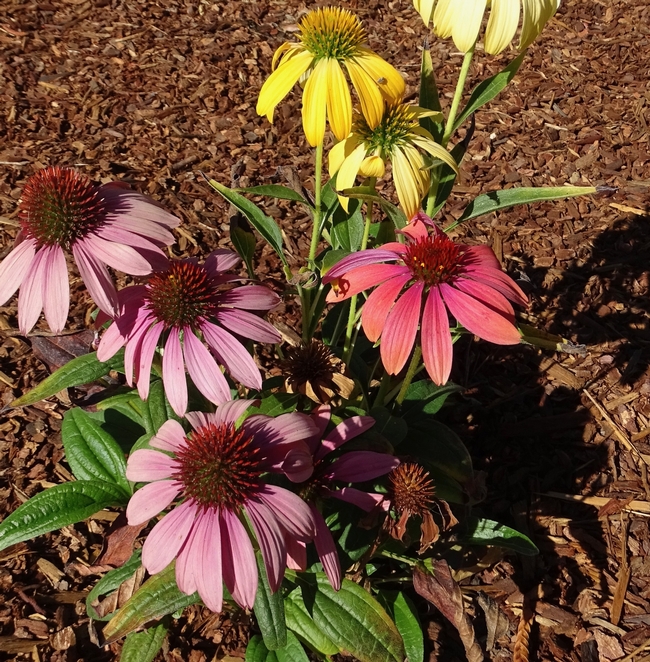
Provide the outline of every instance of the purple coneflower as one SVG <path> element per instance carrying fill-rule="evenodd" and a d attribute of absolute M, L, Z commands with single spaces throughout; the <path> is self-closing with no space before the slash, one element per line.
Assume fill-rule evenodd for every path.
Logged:
<path fill-rule="evenodd" d="M 389 374 L 397 374 L 402 370 L 413 349 L 419 328 L 424 364 L 431 379 L 437 384 L 445 384 L 451 372 L 453 348 L 447 310 L 470 332 L 490 342 L 505 345 L 519 343 L 521 336 L 516 326 L 511 301 L 523 306 L 528 304 L 526 296 L 515 282 L 505 274 L 492 250 L 486 246 L 467 246 L 455 243 L 424 214 L 420 212 L 402 231 L 406 237 L 406 243 L 389 242 L 378 248 L 360 251 L 344 258 L 328 271 L 323 279 L 323 283 L 332 283 L 333 287 L 327 298 L 328 302 L 339 302 L 377 285 L 362 307 L 362 326 L 369 340 L 375 342 L 381 337 L 381 356 L 384 367 Z"/>
<path fill-rule="evenodd" d="M 34 326 L 42 310 L 52 331 L 57 334 L 65 327 L 70 303 L 69 279 L 65 253 L 71 252 L 84 282 L 97 306 L 109 316 L 115 316 L 118 308 L 117 292 L 106 265 L 131 275 L 147 275 L 165 260 L 161 247 L 173 244 L 174 238 L 169 230 L 179 224 L 179 219 L 161 208 L 155 201 L 119 182 L 96 186 L 88 178 L 72 169 L 48 166 L 30 177 L 23 190 L 20 204 L 19 219 L 21 228 L 13 250 L 0 265 L 0 305 L 4 305 L 19 287 L 18 315 L 20 332 L 27 334 Z"/>
<path fill-rule="evenodd" d="M 213 404 L 221 404 L 231 399 L 230 387 L 217 362 L 225 367 L 235 380 L 250 388 L 261 389 L 262 381 L 260 372 L 249 352 L 234 335 L 262 342 L 278 343 L 282 337 L 271 325 L 250 311 L 267 311 L 279 303 L 279 297 L 265 286 L 247 285 L 224 290 L 221 286 L 242 279 L 237 274 L 226 273 L 241 261 L 231 250 L 219 249 L 210 254 L 202 266 L 194 259 L 168 261 L 164 270 L 151 274 L 146 285 L 129 286 L 120 292 L 120 314 L 102 337 L 97 354 L 99 360 L 105 361 L 125 345 L 125 370 L 127 382 L 132 385 L 134 372 L 140 398 L 146 399 L 149 391 L 151 366 L 158 346 L 164 347 L 162 362 L 162 377 L 166 394 L 174 411 L 181 417 L 187 409 L 188 397 L 185 368 L 199 391 Z"/>
<path fill-rule="evenodd" d="M 337 590 L 341 587 L 341 571 L 335 543 L 324 519 L 315 505 L 320 499 L 335 498 L 356 505 L 367 513 L 383 501 L 383 495 L 370 493 L 345 485 L 349 483 L 365 482 L 386 474 L 399 465 L 399 459 L 388 454 L 371 451 L 352 451 L 334 458 L 327 456 L 346 442 L 362 434 L 375 424 L 375 420 L 367 416 L 354 416 L 342 422 L 323 438 L 327 426 L 330 420 L 330 406 L 324 405 L 316 408 L 311 415 L 318 429 L 318 433 L 307 441 L 314 457 L 314 471 L 307 484 L 300 488 L 301 497 L 309 503 L 316 526 L 314 542 L 324 570 L 332 586 Z M 290 548 L 292 567 L 304 568 L 304 544 L 295 544 Z"/>
<path fill-rule="evenodd" d="M 264 482 L 263 473 L 285 474 L 293 482 L 305 480 L 312 473 L 312 458 L 305 441 L 315 434 L 315 426 L 308 416 L 292 412 L 273 418 L 263 415 L 251 415 L 239 426 L 235 423 L 254 402 L 245 400 L 225 402 L 214 414 L 194 412 L 186 414 L 193 430 L 187 435 L 178 421 L 168 420 L 149 443 L 154 449 L 138 449 L 128 459 L 126 475 L 129 480 L 149 483 L 134 493 L 126 509 L 129 525 L 143 524 L 178 499 L 176 506 L 156 524 L 147 537 L 143 547 L 142 562 L 150 574 L 159 573 L 176 557 L 176 578 L 179 589 L 187 595 L 197 591 L 206 605 L 216 613 L 222 609 L 224 583 L 235 601 L 246 609 L 253 606 L 258 584 L 258 574 L 253 545 L 246 527 L 250 525 L 261 550 L 270 586 L 274 592 L 279 588 L 287 565 L 287 539 L 305 543 L 314 538 L 315 522 L 309 506 L 293 492 Z"/>

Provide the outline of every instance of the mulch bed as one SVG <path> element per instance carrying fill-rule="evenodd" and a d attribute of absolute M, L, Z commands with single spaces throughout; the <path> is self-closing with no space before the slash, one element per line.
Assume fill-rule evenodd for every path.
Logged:
<path fill-rule="evenodd" d="M 467 341 L 458 347 L 452 379 L 465 390 L 444 416 L 468 444 L 488 496 L 480 506 L 484 515 L 527 532 L 541 549 L 535 559 L 487 551 L 463 585 L 489 660 L 597 661 L 647 658 L 642 646 L 650 641 L 650 483 L 650 342 L 648 289 L 650 182 L 649 132 L 650 6 L 630 0 L 566 0 L 531 50 L 513 84 L 476 117 L 476 132 L 456 190 L 440 219 L 446 226 L 476 194 L 512 186 L 602 185 L 608 194 L 512 209 L 461 226 L 456 233 L 466 242 L 491 244 L 506 269 L 531 294 L 532 306 L 521 316 L 529 324 L 568 339 L 565 353 L 526 347 L 500 348 Z M 226 184 L 254 185 L 312 176 L 312 158 L 302 135 L 297 94 L 280 105 L 274 126 L 255 114 L 256 94 L 269 71 L 273 49 L 293 36 L 305 6 L 293 0 L 258 2 L 63 0 L 37 2 L 0 1 L 0 258 L 8 253 L 16 233 L 17 202 L 26 177 L 45 165 L 72 165 L 99 181 L 124 180 L 158 199 L 185 221 L 178 232 L 177 254 L 190 255 L 228 245 L 228 207 L 207 189 L 199 170 Z M 0 658 L 61 662 L 117 660 L 120 643 L 100 650 L 82 604 L 85 593 L 106 568 L 97 563 L 112 515 L 108 514 L 0 552 Z M 86 394 L 74 391 L 31 407 L 5 412 L 0 419 L 0 513 L 5 516 L 42 488 L 70 479 L 59 436 L 63 411 Z M 73 336 L 65 347 L 42 327 L 27 339 L 16 334 L 16 300 L 0 312 L 0 397 L 3 405 L 37 384 L 61 358 L 88 349 L 92 334 Z M 347 2 L 363 19 L 372 46 L 403 73 L 414 98 L 419 78 L 419 48 L 426 32 L 409 2 Z M 251 630 L 247 616 L 221 617 L 198 607 L 188 609 L 159 660 L 200 662 L 243 654 Z M 266 211 L 281 223 L 293 266 L 308 252 L 308 218 L 293 206 L 267 203 Z M 443 102 L 449 104 L 461 58 L 449 41 L 432 40 L 431 49 Z M 430 613 L 427 628 L 430 659 L 463 660 L 457 636 L 439 615 Z M 92 305 L 80 282 L 75 283 L 69 328 L 72 333 L 86 330 Z M 282 287 L 283 280 L 271 250 L 259 243 L 259 273 Z M 494 58 L 478 55 L 470 73 L 475 82 L 504 66 L 509 55 Z M 295 303 L 289 298 L 280 314 L 295 320 Z"/>

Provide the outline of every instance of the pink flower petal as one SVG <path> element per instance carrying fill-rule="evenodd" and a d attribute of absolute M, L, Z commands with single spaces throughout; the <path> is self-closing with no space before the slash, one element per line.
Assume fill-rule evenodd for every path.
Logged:
<path fill-rule="evenodd" d="M 174 228 L 180 224 L 180 220 L 168 212 L 156 201 L 136 191 L 109 183 L 101 187 L 102 196 L 110 206 L 109 222 L 122 224 L 131 221 L 135 222 L 135 232 L 144 236 L 150 236 L 150 226 L 154 224 L 168 228 Z M 174 243 L 170 240 L 169 244 Z"/>
<path fill-rule="evenodd" d="M 29 333 L 36 323 L 43 307 L 43 293 L 45 277 L 44 263 L 47 257 L 47 248 L 41 248 L 36 254 L 23 280 L 19 294 L 18 309 L 19 327 L 21 332 L 25 335 Z"/>
<path fill-rule="evenodd" d="M 307 541 L 312 539 L 315 533 L 315 524 L 309 506 L 298 495 L 283 488 L 269 484 L 265 484 L 258 493 L 257 497 L 273 510 L 275 516 L 283 526 L 293 537 Z"/>
<path fill-rule="evenodd" d="M 217 408 L 217 410 L 214 415 L 214 421 L 216 425 L 232 423 L 233 424 L 237 422 L 249 407 L 259 403 L 259 401 L 257 400 L 238 399 L 240 400 L 230 400 Z"/>
<path fill-rule="evenodd" d="M 75 260 L 81 276 L 92 298 L 99 308 L 111 317 L 115 317 L 119 311 L 119 304 L 116 289 L 111 277 L 105 265 L 93 255 L 92 251 L 85 245 L 85 240 L 81 239 L 73 244 L 72 249 Z"/>
<path fill-rule="evenodd" d="M 252 285 L 248 286 L 236 287 L 222 294 L 219 298 L 219 304 L 225 306 L 231 306 L 248 310 L 254 310 L 267 311 L 278 305 L 281 301 L 280 297 L 274 292 L 267 287 L 258 285 Z"/>
<path fill-rule="evenodd" d="M 376 421 L 372 417 L 364 416 L 353 416 L 339 424 L 323 441 L 314 458 L 315 462 L 319 460 L 329 453 L 335 450 L 344 443 L 362 434 L 373 426 Z"/>
<path fill-rule="evenodd" d="M 423 313 L 421 329 L 421 344 L 425 367 L 433 382 L 438 385 L 443 385 L 448 381 L 452 366 L 453 356 L 453 348 L 447 311 L 438 288 L 434 287 L 430 291 L 427 297 Z"/>
<path fill-rule="evenodd" d="M 315 435 L 306 441 L 312 454 L 316 453 L 321 444 L 321 440 L 329 423 L 331 416 L 331 409 L 329 405 L 319 405 L 311 412 L 310 416 L 312 420 L 316 425 L 317 431 Z"/>
<path fill-rule="evenodd" d="M 277 468 L 286 475 L 291 482 L 298 483 L 303 482 L 309 478 L 313 472 L 313 458 L 311 452 L 306 444 L 302 444 L 301 447 L 294 448 L 288 451 L 280 463 L 273 463 L 272 468 Z M 272 459 L 269 456 L 268 460 Z"/>
<path fill-rule="evenodd" d="M 478 281 L 498 291 L 504 296 L 514 302 L 524 307 L 528 305 L 528 300 L 525 294 L 517 284 L 506 274 L 501 271 L 479 267 L 471 266 L 466 268 L 464 276 L 473 280 Z"/>
<path fill-rule="evenodd" d="M 463 257 L 463 263 L 473 264 L 477 266 L 482 266 L 483 268 L 501 270 L 501 266 L 493 251 L 489 246 L 484 245 L 474 246 L 465 247 L 465 253 Z"/>
<path fill-rule="evenodd" d="M 169 335 L 165 344 L 162 363 L 162 375 L 165 393 L 174 412 L 179 416 L 183 416 L 187 409 L 188 397 L 187 384 L 180 340 L 179 335 L 179 331 L 176 327 L 172 327 L 169 331 Z"/>
<path fill-rule="evenodd" d="M 286 562 L 289 569 L 299 571 L 305 571 L 307 567 L 306 543 L 296 540 L 290 536 L 285 536 L 285 543 L 287 551 L 287 558 Z"/>
<path fill-rule="evenodd" d="M 249 499 L 244 507 L 253 527 L 259 544 L 267 574 L 269 585 L 272 592 L 277 591 L 282 581 L 286 565 L 286 551 L 283 533 L 271 509 L 261 503 Z"/>
<path fill-rule="evenodd" d="M 136 491 L 129 501 L 126 511 L 128 524 L 131 526 L 136 526 L 145 522 L 164 510 L 169 506 L 179 493 L 182 488 L 182 484 L 178 481 L 172 480 L 159 480 L 145 485 L 140 489 Z"/>
<path fill-rule="evenodd" d="M 221 513 L 222 527 L 222 556 L 224 581 L 234 600 L 243 608 L 250 609 L 254 606 L 258 583 L 258 573 L 255 556 L 252 544 L 244 527 L 235 514 L 223 509 Z"/>
<path fill-rule="evenodd" d="M 384 264 L 372 264 L 353 269 L 339 278 L 337 283 L 328 294 L 326 300 L 331 303 L 342 301 L 356 294 L 381 284 L 383 282 L 394 277 L 408 274 L 410 276 L 410 270 L 406 267 L 402 265 Z"/>
<path fill-rule="evenodd" d="M 159 451 L 150 449 L 138 449 L 129 456 L 126 469 L 126 476 L 130 481 L 139 482 L 147 482 L 170 478 L 174 474 L 178 471 L 178 464 L 175 459 Z"/>
<path fill-rule="evenodd" d="M 274 418 L 264 415 L 254 415 L 249 417 L 244 421 L 243 426 L 248 434 L 254 434 L 256 438 L 256 444 L 267 450 L 267 446 L 271 446 L 280 443 L 291 443 L 308 439 L 316 433 L 316 428 L 314 423 L 307 415 L 296 412 L 291 412 Z"/>
<path fill-rule="evenodd" d="M 155 574 L 166 568 L 177 555 L 192 528 L 198 509 L 194 501 L 188 500 L 175 508 L 166 515 L 156 524 L 147 537 L 143 546 L 142 557 L 142 563 L 150 574 Z"/>
<path fill-rule="evenodd" d="M 60 333 L 66 325 L 70 301 L 70 292 L 68 270 L 64 253 L 60 246 L 56 245 L 43 250 L 48 250 L 44 265 L 44 289 L 43 293 L 44 313 L 49 326 L 53 333 Z"/>
<path fill-rule="evenodd" d="M 468 330 L 481 338 L 496 344 L 518 344 L 520 340 L 520 333 L 514 325 L 514 320 L 511 314 L 507 316 L 486 305 L 473 296 L 444 283 L 439 286 L 445 302 L 454 317 Z"/>
<path fill-rule="evenodd" d="M 220 612 L 223 606 L 223 586 L 221 533 L 220 526 L 219 512 L 209 508 L 204 513 L 204 533 L 202 537 L 202 547 L 199 551 L 196 578 L 198 591 L 205 605 L 214 612 Z"/>
<path fill-rule="evenodd" d="M 183 334 L 183 350 L 185 361 L 190 377 L 197 388 L 209 401 L 215 404 L 222 404 L 232 398 L 227 381 L 209 351 L 195 335 L 190 327 L 185 327 Z"/>
<path fill-rule="evenodd" d="M 371 493 L 364 492 L 358 489 L 350 487 L 344 487 L 342 489 L 330 492 L 329 496 L 357 506 L 366 512 L 370 512 L 374 508 L 382 501 L 383 497 L 381 494 Z"/>
<path fill-rule="evenodd" d="M 149 316 L 138 319 L 134 329 L 128 338 L 126 345 L 124 356 L 124 365 L 126 380 L 130 387 L 133 385 L 133 379 L 140 375 L 139 366 L 141 358 L 141 351 L 143 340 L 151 325 L 151 319 Z"/>
<path fill-rule="evenodd" d="M 400 230 L 401 233 L 416 241 L 424 239 L 428 237 L 428 232 L 427 227 L 432 225 L 431 219 L 424 214 L 417 213 L 405 227 Z"/>
<path fill-rule="evenodd" d="M 374 343 L 378 340 L 383 330 L 388 315 L 404 285 L 411 279 L 411 273 L 398 276 L 386 281 L 372 292 L 364 304 L 362 310 L 362 323 L 364 332 L 370 341 Z"/>
<path fill-rule="evenodd" d="M 387 473 L 400 464 L 400 462 L 397 458 L 387 454 L 370 451 L 353 451 L 343 455 L 334 461 L 330 468 L 330 475 L 332 479 L 344 482 L 363 482 L 367 480 L 372 480 Z"/>
<path fill-rule="evenodd" d="M 385 324 L 380 349 L 381 359 L 388 374 L 396 374 L 400 372 L 411 354 L 417 333 L 420 316 L 422 294 L 424 287 L 424 282 L 416 282 L 406 290 L 393 307 Z"/>
<path fill-rule="evenodd" d="M 261 389 L 262 381 L 259 369 L 245 347 L 233 336 L 228 332 L 214 324 L 206 321 L 201 326 L 201 330 L 207 343 L 221 364 L 225 366 L 233 379 L 250 388 Z"/>
<path fill-rule="evenodd" d="M 313 507 L 313 513 L 316 523 L 316 534 L 314 538 L 314 542 L 324 571 L 328 578 L 333 588 L 338 591 L 340 589 L 342 579 L 339 559 L 335 544 L 331 534 L 321 514 Z"/>
<path fill-rule="evenodd" d="M 186 439 L 186 435 L 184 430 L 180 423 L 173 419 L 169 419 L 158 429 L 157 433 L 153 436 L 149 442 L 150 446 L 166 451 L 177 452 L 187 444 Z"/>
<path fill-rule="evenodd" d="M 204 265 L 212 277 L 217 276 L 226 271 L 229 271 L 236 267 L 241 263 L 241 259 L 238 254 L 230 250 L 224 249 L 217 249 L 211 253 L 206 259 Z"/>
<path fill-rule="evenodd" d="M 152 269 L 150 263 L 135 249 L 130 246 L 125 245 L 106 240 L 95 234 L 89 233 L 84 237 L 84 242 L 88 250 L 99 260 L 107 264 L 116 270 L 133 275 L 143 276 L 151 273 Z"/>
<path fill-rule="evenodd" d="M 32 239 L 28 239 L 18 244 L 5 258 L 0 265 L 0 306 L 5 304 L 21 285 L 36 254 L 36 241 Z"/>
<path fill-rule="evenodd" d="M 158 322 L 151 327 L 142 338 L 139 350 L 139 362 L 136 368 L 136 377 L 139 396 L 143 401 L 148 398 L 150 383 L 151 371 L 151 367 L 159 338 L 164 328 L 164 322 Z"/>
<path fill-rule="evenodd" d="M 178 554 L 176 562 L 175 572 L 177 584 L 181 592 L 190 595 L 197 590 L 198 582 L 198 573 L 200 562 L 200 557 L 205 543 L 204 539 L 206 531 L 205 522 L 205 512 L 201 509 L 197 508 L 197 512 L 191 529 L 185 541 Z"/>
<path fill-rule="evenodd" d="M 399 255 L 392 250 L 385 250 L 382 248 L 375 248 L 356 252 L 343 258 L 327 271 L 322 281 L 327 284 L 349 272 L 357 268 L 368 265 L 375 265 L 382 262 L 399 260 Z"/>
<path fill-rule="evenodd" d="M 253 314 L 242 310 L 234 309 L 219 309 L 215 316 L 221 324 L 232 332 L 243 337 L 259 342 L 277 343 L 281 342 L 281 336 L 273 326 L 264 320 Z"/>
<path fill-rule="evenodd" d="M 212 423 L 216 423 L 215 418 L 215 414 L 202 412 L 187 412 L 185 416 L 186 419 L 190 424 L 195 431 L 201 428 L 209 425 Z"/>

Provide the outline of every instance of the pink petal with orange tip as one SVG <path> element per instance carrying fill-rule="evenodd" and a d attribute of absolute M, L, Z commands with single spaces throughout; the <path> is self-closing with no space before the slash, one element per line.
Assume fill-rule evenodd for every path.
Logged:
<path fill-rule="evenodd" d="M 374 343 L 378 340 L 383 330 L 388 315 L 404 285 L 411 279 L 411 274 L 407 273 L 393 278 L 383 283 L 372 292 L 364 304 L 362 310 L 362 323 L 364 331 L 369 340 Z"/>
<path fill-rule="evenodd" d="M 449 325 L 449 319 L 446 307 L 443 301 L 438 288 L 434 287 L 430 291 L 427 297 L 423 313 L 420 336 L 424 363 L 428 373 L 434 383 L 438 385 L 443 385 L 448 381 L 452 366 L 453 356 L 453 347 Z"/>
<path fill-rule="evenodd" d="M 402 265 L 386 264 L 372 264 L 353 269 L 342 276 L 338 280 L 337 286 L 333 288 L 328 294 L 326 299 L 329 303 L 342 301 L 354 295 L 378 285 L 391 278 L 408 274 L 410 276 L 410 270 L 406 267 Z"/>

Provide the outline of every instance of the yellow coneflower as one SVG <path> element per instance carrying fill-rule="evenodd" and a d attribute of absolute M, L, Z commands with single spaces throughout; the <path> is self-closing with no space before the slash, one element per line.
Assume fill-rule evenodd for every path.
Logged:
<path fill-rule="evenodd" d="M 379 178 L 384 174 L 386 160 L 391 162 L 396 191 L 401 207 L 409 219 L 419 211 L 421 201 L 429 188 L 430 179 L 429 170 L 430 164 L 420 150 L 428 154 L 432 159 L 442 161 L 458 173 L 458 167 L 451 154 L 434 140 L 433 136 L 419 125 L 419 118 L 438 114 L 420 107 L 399 102 L 387 105 L 380 123 L 373 128 L 362 116 L 356 116 L 351 134 L 343 141 L 333 147 L 329 155 L 329 176 L 336 174 L 336 189 L 340 191 L 353 186 L 357 175 Z M 340 196 L 342 206 L 347 210 L 348 199 Z"/>
<path fill-rule="evenodd" d="M 327 119 L 336 138 L 341 141 L 350 133 L 352 120 L 352 104 L 348 84 L 341 65 L 345 67 L 358 96 L 363 114 L 370 126 L 376 126 L 381 118 L 385 100 L 395 101 L 401 98 L 405 89 L 405 83 L 398 71 L 366 46 L 366 34 L 358 17 L 345 9 L 330 7 L 312 10 L 300 21 L 300 43 L 285 42 L 274 54 L 272 65 L 274 71 L 261 88 L 256 110 L 259 115 L 266 115 L 271 123 L 275 107 L 289 92 L 298 81 L 307 77 L 304 85 L 302 115 L 305 134 L 310 144 L 316 146 L 322 143 Z"/>
<path fill-rule="evenodd" d="M 495 55 L 504 50 L 514 37 L 520 20 L 521 8 L 523 4 L 523 21 L 519 45 L 520 50 L 527 48 L 541 32 L 547 22 L 556 13 L 561 0 L 413 0 L 415 7 L 427 26 L 432 19 L 435 35 L 444 38 L 451 37 L 459 50 L 466 52 L 470 50 L 477 40 L 486 8 L 490 5 L 490 14 L 485 35 L 484 46 L 487 53 Z"/>

